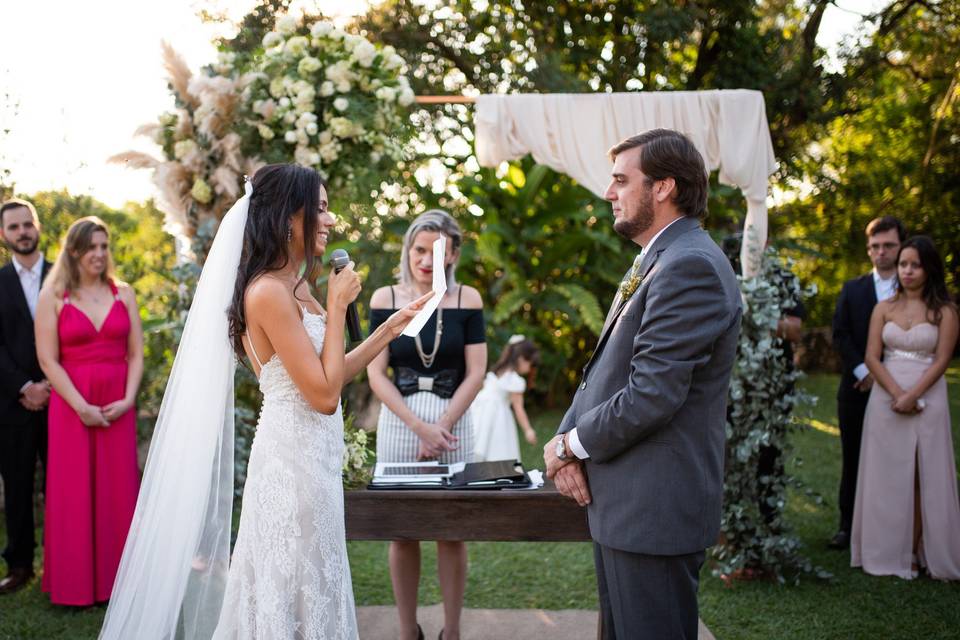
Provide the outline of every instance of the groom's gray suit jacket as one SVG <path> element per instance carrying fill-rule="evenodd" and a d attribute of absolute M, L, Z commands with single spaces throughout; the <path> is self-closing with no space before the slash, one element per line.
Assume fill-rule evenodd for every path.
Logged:
<path fill-rule="evenodd" d="M 576 427 L 579 438 L 590 457 L 584 464 L 592 497 L 588 515 L 592 538 L 601 545 L 630 552 L 654 555 L 677 555 L 698 552 L 716 543 L 721 518 L 726 408 L 729 382 L 737 347 L 742 309 L 738 281 L 726 257 L 695 218 L 682 218 L 666 228 L 646 253 L 639 269 L 644 278 L 635 292 L 625 301 L 618 293 L 577 392 L 557 432 L 562 434 Z"/>

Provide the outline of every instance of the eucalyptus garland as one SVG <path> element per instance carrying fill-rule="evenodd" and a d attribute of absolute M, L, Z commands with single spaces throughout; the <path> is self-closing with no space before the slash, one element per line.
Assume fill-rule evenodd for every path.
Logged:
<path fill-rule="evenodd" d="M 730 577 L 758 575 L 773 577 L 782 583 L 789 579 L 797 582 L 804 573 L 828 579 L 829 574 L 811 563 L 801 552 L 801 542 L 791 532 L 783 517 L 788 485 L 804 489 L 801 483 L 786 473 L 784 464 L 777 464 L 771 474 L 761 475 L 758 470 L 761 448 L 772 447 L 780 451 L 781 460 L 785 460 L 791 450 L 789 435 L 794 426 L 793 412 L 804 396 L 796 384 L 803 375 L 784 358 L 784 342 L 776 336 L 777 321 L 806 294 L 791 271 L 792 263 L 784 260 L 771 248 L 764 255 L 762 272 L 755 277 L 740 280 L 744 309 L 737 357 L 730 385 L 726 431 L 726 462 L 721 541 L 711 550 L 716 563 L 713 574 Z M 761 510 L 760 501 L 766 501 L 767 518 Z"/>

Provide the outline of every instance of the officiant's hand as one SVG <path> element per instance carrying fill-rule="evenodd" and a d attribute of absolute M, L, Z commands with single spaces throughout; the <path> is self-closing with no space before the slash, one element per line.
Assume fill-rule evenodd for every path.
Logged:
<path fill-rule="evenodd" d="M 354 270 L 354 262 L 350 261 L 338 274 L 332 267 L 328 278 L 327 307 L 328 311 L 335 309 L 341 313 L 346 310 L 349 304 L 355 301 L 361 290 L 360 276 Z"/>
<path fill-rule="evenodd" d="M 556 452 L 557 442 L 564 437 L 565 433 L 556 436 L 546 443 L 543 448 L 546 471 L 547 478 L 552 479 L 559 469 L 576 460 L 571 456 L 566 460 L 562 460 L 557 457 Z"/>
<path fill-rule="evenodd" d="M 585 472 L 584 471 L 582 462 L 576 461 L 575 463 L 567 464 L 557 471 L 554 480 L 556 486 L 559 492 L 563 495 L 573 499 L 582 507 L 591 503 L 591 497 Z"/>
<path fill-rule="evenodd" d="M 437 458 L 445 452 L 456 450 L 459 438 L 441 425 L 432 423 L 421 422 L 414 430 L 419 439 L 418 460 Z"/>
<path fill-rule="evenodd" d="M 393 338 L 399 337 L 402 332 L 413 318 L 434 295 L 432 290 L 419 298 L 409 303 L 405 306 L 395 312 L 388 318 L 384 324 L 390 332 Z"/>

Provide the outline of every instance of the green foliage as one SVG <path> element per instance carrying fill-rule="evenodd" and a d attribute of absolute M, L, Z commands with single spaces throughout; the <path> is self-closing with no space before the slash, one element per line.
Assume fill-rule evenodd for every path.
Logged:
<path fill-rule="evenodd" d="M 781 263 L 777 253 L 772 249 L 765 252 L 763 273 L 753 279 L 741 279 L 744 309 L 738 353 L 730 386 L 726 444 L 726 460 L 721 542 L 711 550 L 717 565 L 713 572 L 717 575 L 736 575 L 745 570 L 768 572 L 782 582 L 791 577 L 798 582 L 802 573 L 815 573 L 821 577 L 830 577 L 800 554 L 800 541 L 789 531 L 783 518 L 788 485 L 800 486 L 785 473 L 782 462 L 776 463 L 771 474 L 759 474 L 761 449 L 771 447 L 778 451 L 781 462 L 791 450 L 788 438 L 793 426 L 792 417 L 795 406 L 805 397 L 795 387 L 801 375 L 784 357 L 782 339 L 776 336 L 777 323 L 786 310 L 793 308 L 803 295 L 796 277 L 789 271 L 791 263 Z M 760 505 L 764 499 L 769 515 L 765 517 Z"/>

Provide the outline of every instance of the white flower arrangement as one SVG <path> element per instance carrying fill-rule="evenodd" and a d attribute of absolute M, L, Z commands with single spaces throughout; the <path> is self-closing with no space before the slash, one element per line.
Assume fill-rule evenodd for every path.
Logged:
<path fill-rule="evenodd" d="M 405 110 L 416 100 L 407 78 L 403 75 L 404 63 L 392 47 L 379 48 L 362 36 L 344 33 L 330 22 L 279 16 L 272 30 L 262 36 L 263 51 L 249 58 L 221 50 L 215 61 L 200 74 L 193 74 L 169 46 L 165 46 L 165 61 L 178 109 L 137 130 L 162 146 L 164 161 L 136 151 L 120 154 L 113 159 L 136 168 L 151 168 L 161 193 L 160 204 L 171 223 L 192 238 L 204 224 L 217 222 L 242 191 L 242 176 L 252 174 L 266 162 L 294 162 L 314 168 L 337 188 L 347 186 L 364 191 L 363 179 L 378 184 L 384 170 L 405 159 L 405 143 L 413 133 Z"/>

